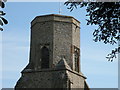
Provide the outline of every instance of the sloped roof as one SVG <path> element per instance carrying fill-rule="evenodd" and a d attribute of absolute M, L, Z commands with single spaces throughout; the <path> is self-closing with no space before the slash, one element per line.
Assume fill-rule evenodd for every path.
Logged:
<path fill-rule="evenodd" d="M 67 69 L 71 70 L 70 66 L 68 65 L 65 59 L 66 58 L 62 58 L 58 63 L 55 68 L 58 69 Z"/>

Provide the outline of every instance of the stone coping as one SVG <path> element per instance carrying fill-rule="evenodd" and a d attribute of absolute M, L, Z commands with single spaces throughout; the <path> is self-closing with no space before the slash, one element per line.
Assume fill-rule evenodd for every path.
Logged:
<path fill-rule="evenodd" d="M 47 15 L 44 15 L 35 17 L 31 23 L 31 26 L 35 25 L 36 23 L 43 22 L 55 21 L 64 22 L 71 23 L 75 24 L 79 27 L 80 22 L 78 20 L 71 16 L 68 16 L 56 14 L 51 14 Z"/>
<path fill-rule="evenodd" d="M 35 72 L 33 73 L 40 72 L 46 72 L 57 71 L 61 71 L 66 70 L 71 72 L 84 78 L 87 79 L 82 73 L 83 72 L 79 72 L 79 73 L 75 71 L 68 69 L 62 68 L 64 69 L 60 68 L 62 69 L 54 69 L 56 68 L 50 69 L 51 68 L 47 69 L 37 70 L 29 69 L 25 69 L 21 72 L 22 74 L 25 73 L 31 73 Z"/>

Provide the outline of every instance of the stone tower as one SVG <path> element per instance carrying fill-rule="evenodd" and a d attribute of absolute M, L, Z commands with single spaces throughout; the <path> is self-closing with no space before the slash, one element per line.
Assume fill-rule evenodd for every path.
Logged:
<path fill-rule="evenodd" d="M 26 67 L 22 72 L 22 76 L 21 77 L 18 81 L 15 87 L 16 89 L 19 88 L 69 88 L 67 89 L 74 88 L 78 88 L 89 89 L 88 86 L 85 81 L 86 77 L 81 73 L 80 66 L 80 25 L 79 27 L 80 22 L 74 18 L 70 16 L 67 16 L 61 15 L 52 14 L 50 15 L 37 16 L 31 23 L 31 37 L 30 52 L 30 56 L 29 63 Z"/>

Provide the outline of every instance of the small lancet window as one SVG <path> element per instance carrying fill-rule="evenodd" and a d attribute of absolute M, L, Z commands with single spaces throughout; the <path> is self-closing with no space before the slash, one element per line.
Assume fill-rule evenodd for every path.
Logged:
<path fill-rule="evenodd" d="M 42 69 L 47 68 L 49 68 L 49 49 L 48 48 L 44 46 L 41 50 L 41 67 Z"/>
<path fill-rule="evenodd" d="M 75 67 L 75 71 L 79 72 L 79 49 L 76 47 L 74 47 L 74 59 Z"/>

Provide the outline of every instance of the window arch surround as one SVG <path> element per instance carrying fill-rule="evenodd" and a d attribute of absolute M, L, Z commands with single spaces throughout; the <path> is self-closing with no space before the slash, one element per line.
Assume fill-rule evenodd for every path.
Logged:
<path fill-rule="evenodd" d="M 49 68 L 49 49 L 45 46 L 44 45 L 41 49 L 41 69 L 44 69 Z"/>

